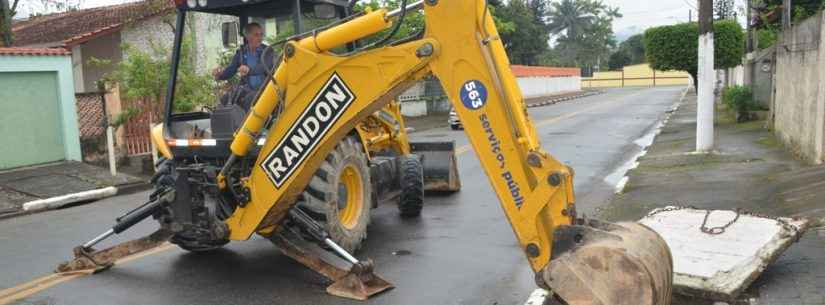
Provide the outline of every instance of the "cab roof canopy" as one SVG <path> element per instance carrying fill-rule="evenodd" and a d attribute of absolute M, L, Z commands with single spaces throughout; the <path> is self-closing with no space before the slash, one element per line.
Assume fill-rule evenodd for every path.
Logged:
<path fill-rule="evenodd" d="M 341 8 L 349 6 L 347 0 L 175 0 L 177 7 L 182 10 L 187 11 L 200 12 L 218 14 L 239 16 L 258 17 L 265 17 L 285 15 L 292 13 L 296 2 L 300 1 L 301 11 L 304 13 L 311 13 L 315 4 L 330 4 Z"/>

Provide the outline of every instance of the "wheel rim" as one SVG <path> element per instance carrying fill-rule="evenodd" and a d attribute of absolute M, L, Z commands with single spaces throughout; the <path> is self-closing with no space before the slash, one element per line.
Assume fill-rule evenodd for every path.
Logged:
<path fill-rule="evenodd" d="M 363 195 L 362 178 L 360 172 L 353 165 L 347 165 L 340 174 L 338 189 L 338 215 L 340 223 L 347 229 L 352 229 L 357 225 L 361 213 L 364 207 L 363 200 Z"/>

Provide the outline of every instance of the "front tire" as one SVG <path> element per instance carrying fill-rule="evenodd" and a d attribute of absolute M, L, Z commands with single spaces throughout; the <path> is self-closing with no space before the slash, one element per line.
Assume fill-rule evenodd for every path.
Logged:
<path fill-rule="evenodd" d="M 334 150 L 329 153 L 303 192 L 304 201 L 298 205 L 314 219 L 324 225 L 332 240 L 352 254 L 359 249 L 367 234 L 367 227 L 370 221 L 370 217 L 372 189 L 370 181 L 368 159 L 358 139 L 353 136 L 348 136 L 338 144 Z"/>
<path fill-rule="evenodd" d="M 398 208 L 402 217 L 419 217 L 423 208 L 424 194 L 424 189 L 423 166 L 418 156 L 412 155 L 399 156 L 400 172 L 401 170 L 400 179 L 401 193 Z"/>

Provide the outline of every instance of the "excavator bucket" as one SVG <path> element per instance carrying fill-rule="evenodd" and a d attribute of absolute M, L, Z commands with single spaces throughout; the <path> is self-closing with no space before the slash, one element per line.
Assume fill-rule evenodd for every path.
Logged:
<path fill-rule="evenodd" d="M 410 142 L 411 152 L 421 157 L 423 165 L 424 185 L 425 191 L 455 192 L 460 190 L 461 186 L 457 166 L 455 148 L 455 143 L 451 141 L 449 142 Z"/>
<path fill-rule="evenodd" d="M 554 233 L 554 243 L 552 259 L 542 274 L 544 281 L 558 298 L 570 305 L 666 305 L 671 303 L 672 275 L 673 264 L 670 250 L 665 242 L 657 233 L 639 223 L 608 223 L 591 220 L 583 220 L 578 225 L 557 227 Z"/>

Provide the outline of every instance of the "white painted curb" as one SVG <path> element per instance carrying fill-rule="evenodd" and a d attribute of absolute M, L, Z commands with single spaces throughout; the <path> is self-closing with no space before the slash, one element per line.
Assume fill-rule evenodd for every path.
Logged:
<path fill-rule="evenodd" d="M 550 293 L 546 290 L 540 288 L 533 291 L 530 296 L 524 304 L 525 305 L 542 305 L 546 302 L 545 301 L 549 294 Z"/>
<path fill-rule="evenodd" d="M 43 199 L 27 202 L 23 204 L 23 210 L 28 212 L 58 208 L 73 203 L 90 200 L 97 200 L 116 195 L 119 190 L 115 187 L 112 186 L 104 188 L 81 192 Z"/>
<path fill-rule="evenodd" d="M 621 178 L 615 183 L 614 188 L 615 195 L 623 192 L 625 186 L 629 179 L 628 173 L 639 165 L 638 159 L 646 154 L 655 141 L 655 138 L 660 134 L 662 129 L 666 126 L 672 116 L 681 106 L 684 102 L 690 87 L 688 87 L 683 90 L 679 99 L 674 104 L 664 118 L 657 122 L 656 125 L 651 132 L 651 134 L 645 135 L 635 141 L 634 142 L 641 146 L 641 151 L 629 160 L 630 166 L 620 166 L 616 171 L 624 171 Z M 646 140 L 642 145 L 637 142 L 649 136 L 649 144 Z M 604 181 L 610 184 L 612 183 L 607 179 L 616 173 L 615 172 L 607 176 Z"/>

